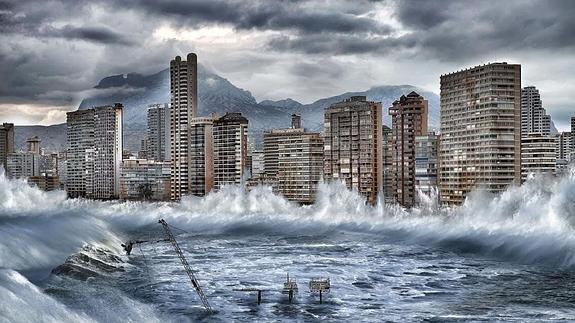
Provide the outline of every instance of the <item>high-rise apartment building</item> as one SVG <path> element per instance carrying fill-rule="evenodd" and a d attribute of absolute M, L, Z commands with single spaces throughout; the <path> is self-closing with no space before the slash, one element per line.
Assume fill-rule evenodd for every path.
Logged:
<path fill-rule="evenodd" d="M 522 137 L 526 137 L 532 133 L 538 133 L 546 136 L 551 134 L 551 120 L 550 116 L 546 114 L 546 110 L 542 106 L 542 101 L 540 97 L 539 90 L 533 86 L 527 86 L 522 89 L 521 96 L 521 129 Z"/>
<path fill-rule="evenodd" d="M 415 137 L 415 190 L 427 195 L 431 197 L 438 186 L 438 162 L 439 140 L 439 135 L 437 135 L 433 132 L 431 132 L 426 135 Z"/>
<path fill-rule="evenodd" d="M 140 149 L 137 153 L 137 157 L 140 159 L 148 159 L 148 142 L 147 138 L 140 140 Z"/>
<path fill-rule="evenodd" d="M 575 134 L 575 116 L 573 117 L 571 117 L 571 131 L 569 131 L 573 134 Z M 572 152 L 575 152 L 575 140 L 573 140 L 572 143 L 572 148 L 571 146 Z"/>
<path fill-rule="evenodd" d="M 6 168 L 8 177 L 13 178 L 27 178 L 40 176 L 41 170 L 41 152 L 40 145 L 41 141 L 36 135 L 27 139 L 26 144 L 27 150 L 24 152 L 15 152 L 8 155 L 7 160 L 7 166 Z"/>
<path fill-rule="evenodd" d="M 278 132 L 270 131 L 272 132 L 265 133 L 263 142 L 264 150 L 264 177 L 266 182 L 272 183 L 272 186 L 275 186 L 277 177 L 278 170 L 279 150 L 279 141 L 282 140 L 282 136 Z M 299 127 L 298 130 L 299 133 Z"/>
<path fill-rule="evenodd" d="M 461 204 L 469 192 L 476 188 L 496 193 L 504 191 L 508 185 L 520 182 L 521 169 L 520 165 L 521 105 L 521 66 L 515 64 L 493 63 L 475 67 L 441 76 L 441 91 L 440 95 L 441 115 L 440 164 L 439 178 L 441 202 L 449 204 Z"/>
<path fill-rule="evenodd" d="M 40 155 L 28 152 L 19 152 L 17 153 L 13 153 L 8 155 L 7 160 L 7 176 L 10 178 L 27 178 L 36 176 L 40 176 Z"/>
<path fill-rule="evenodd" d="M 94 117 L 94 109 L 89 109 L 85 110 L 79 110 L 67 113 L 67 156 L 66 173 L 67 177 L 66 190 L 69 197 L 86 197 L 87 182 L 91 182 L 94 174 L 94 167 L 93 163 L 95 138 L 94 137 L 95 120 Z"/>
<path fill-rule="evenodd" d="M 278 165 L 277 182 L 278 192 L 291 201 L 307 204 L 312 204 L 315 200 L 317 189 L 323 173 L 323 141 L 319 133 L 313 133 L 303 132 L 298 135 L 285 137 L 278 145 Z"/>
<path fill-rule="evenodd" d="M 418 94 L 413 91 L 406 96 L 404 94 L 400 99 L 395 101 L 389 111 L 392 121 L 392 180 L 393 194 L 396 201 L 404 207 L 414 207 L 416 200 L 415 181 L 416 151 L 415 140 L 417 136 L 427 135 L 428 101 Z"/>
<path fill-rule="evenodd" d="M 58 154 L 54 153 L 45 154 L 45 153 L 40 155 L 40 174 L 43 175 L 55 176 L 59 176 L 60 171 L 59 166 L 59 159 Z"/>
<path fill-rule="evenodd" d="M 556 174 L 557 155 L 556 151 L 557 141 L 554 137 L 547 135 L 543 135 L 539 133 L 531 133 L 527 136 L 522 137 L 521 152 L 521 176 L 522 182 L 525 182 L 530 174 L 547 174 L 552 175 Z"/>
<path fill-rule="evenodd" d="M 301 115 L 299 114 L 295 114 L 295 113 L 291 115 L 291 128 L 294 129 L 302 128 L 301 121 Z"/>
<path fill-rule="evenodd" d="M 159 161 L 168 161 L 169 157 L 170 135 L 169 131 L 170 127 L 170 116 L 168 104 L 154 104 L 149 106 L 147 113 L 147 154 L 148 159 Z"/>
<path fill-rule="evenodd" d="M 573 150 L 573 146 L 574 142 L 573 133 L 569 132 L 562 132 L 555 136 L 556 168 L 556 173 L 559 174 L 565 173 L 568 170 Z"/>
<path fill-rule="evenodd" d="M 287 129 L 276 129 L 264 134 L 264 171 L 266 183 L 271 183 L 275 191 L 281 194 L 289 200 L 307 204 L 314 203 L 318 184 L 321 178 L 323 170 L 323 141 L 320 134 L 307 132 L 301 125 L 300 115 L 293 114 L 292 119 L 292 127 Z"/>
<path fill-rule="evenodd" d="M 189 147 L 190 140 L 189 135 L 189 127 L 191 119 L 197 116 L 198 99 L 197 84 L 197 56 L 193 53 L 189 53 L 185 62 L 178 56 L 170 62 L 170 88 L 171 94 L 170 117 L 170 152 L 172 164 L 171 181 L 171 200 L 178 200 L 184 195 L 189 193 L 189 172 L 190 168 Z"/>
<path fill-rule="evenodd" d="M 41 190 L 48 191 L 52 191 L 60 188 L 59 176 L 41 175 L 39 176 L 29 177 L 27 181 L 30 185 L 31 184 L 35 186 Z"/>
<path fill-rule="evenodd" d="M 265 154 L 263 150 L 253 150 L 251 153 L 252 158 L 251 159 L 251 178 L 257 183 L 258 183 L 263 179 L 265 172 Z"/>
<path fill-rule="evenodd" d="M 216 116 L 198 117 L 191 119 L 190 128 L 190 149 L 189 153 L 190 159 L 190 194 L 197 196 L 203 196 L 210 192 L 214 186 L 214 146 L 213 127 Z"/>
<path fill-rule="evenodd" d="M 341 102 L 335 103 L 325 109 L 324 122 L 325 129 L 324 136 L 324 178 L 328 180 L 342 180 L 349 189 L 354 189 L 367 198 L 368 203 L 377 204 L 378 194 L 382 191 L 383 177 L 382 164 L 383 160 L 382 145 L 382 107 L 380 102 L 367 101 L 366 96 L 354 96 Z"/>
<path fill-rule="evenodd" d="M 247 162 L 248 120 L 239 113 L 226 113 L 225 115 L 214 121 L 213 131 L 214 145 L 214 189 L 219 190 L 222 186 L 232 184 L 240 184 L 242 180 L 247 167 Z"/>
<path fill-rule="evenodd" d="M 70 197 L 82 197 L 98 199 L 111 199 L 119 197 L 123 142 L 122 136 L 123 132 L 122 124 L 123 106 L 118 103 L 112 106 L 105 106 L 71 112 L 67 113 L 67 161 L 66 165 L 67 185 L 67 192 Z"/>
<path fill-rule="evenodd" d="M 384 202 L 388 204 L 393 203 L 395 200 L 393 192 L 393 160 L 392 137 L 392 131 L 390 127 L 383 125 L 382 128 L 382 147 L 383 183 L 383 192 Z"/>
<path fill-rule="evenodd" d="M 27 150 L 27 152 L 39 155 L 41 154 L 41 140 L 39 137 L 35 136 L 28 138 L 26 142 Z"/>
<path fill-rule="evenodd" d="M 0 125 L 0 167 L 3 167 L 6 172 L 7 159 L 8 155 L 14 152 L 14 124 L 10 123 L 4 123 Z"/>

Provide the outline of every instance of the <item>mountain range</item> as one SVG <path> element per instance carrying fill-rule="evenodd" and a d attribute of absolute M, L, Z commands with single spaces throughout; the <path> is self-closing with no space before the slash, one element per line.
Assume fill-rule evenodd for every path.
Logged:
<path fill-rule="evenodd" d="M 439 128 L 439 97 L 434 93 L 422 90 L 410 85 L 389 85 L 373 87 L 366 91 L 344 93 L 339 95 L 321 99 L 309 104 L 303 104 L 292 99 L 287 99 L 275 101 L 269 100 L 258 102 L 249 91 L 237 87 L 228 80 L 198 65 L 198 112 L 200 116 L 215 113 L 222 115 L 228 112 L 240 112 L 249 119 L 250 132 L 256 143 L 260 142 L 264 132 L 269 129 L 289 127 L 291 113 L 301 113 L 303 126 L 314 131 L 322 131 L 324 109 L 331 104 L 356 95 L 365 95 L 369 100 L 382 102 L 384 110 L 402 95 L 415 91 L 429 100 L 429 128 Z M 169 102 L 169 70 L 166 69 L 154 74 L 144 75 L 134 73 L 115 75 L 104 78 L 94 87 L 96 94 L 81 101 L 79 109 L 111 104 L 118 102 L 124 104 L 124 134 L 125 150 L 139 151 L 141 139 L 145 138 L 146 131 L 147 109 L 150 104 Z M 43 141 L 42 146 L 51 151 L 63 150 L 65 146 L 65 124 L 46 127 L 36 126 L 19 126 L 16 130 L 16 144 L 23 148 L 26 138 L 37 134 Z M 384 111 L 384 124 L 389 124 L 390 119 Z"/>

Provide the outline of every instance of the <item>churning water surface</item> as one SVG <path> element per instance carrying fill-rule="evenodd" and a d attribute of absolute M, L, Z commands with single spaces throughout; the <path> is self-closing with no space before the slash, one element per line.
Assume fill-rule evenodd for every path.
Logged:
<path fill-rule="evenodd" d="M 11 181 L 0 175 L 0 322 L 67 322 L 262 321 L 482 321 L 575 320 L 575 244 L 573 227 L 575 216 L 575 173 L 559 178 L 532 178 L 522 187 L 513 187 L 499 197 L 476 192 L 460 208 L 439 208 L 431 197 L 420 208 L 407 211 L 395 206 L 366 206 L 362 198 L 339 183 L 322 184 L 316 205 L 297 206 L 272 193 L 268 187 L 259 187 L 249 192 L 239 187 L 229 187 L 203 198 L 188 198 L 180 203 L 124 203 L 66 199 L 63 192 L 41 192 L 20 181 Z M 212 315 L 206 314 L 169 242 L 165 242 L 159 218 L 174 226 L 173 231 L 215 311 Z M 318 276 L 331 278 L 331 290 L 320 305 L 318 295 L 310 293 L 307 285 L 310 279 Z M 293 304 L 280 292 L 287 273 L 298 281 L 299 289 Z M 150 241 L 135 247 L 130 257 L 123 253 L 119 244 L 130 238 Z M 263 303 L 257 306 L 257 293 L 236 291 L 243 288 L 263 289 Z"/>

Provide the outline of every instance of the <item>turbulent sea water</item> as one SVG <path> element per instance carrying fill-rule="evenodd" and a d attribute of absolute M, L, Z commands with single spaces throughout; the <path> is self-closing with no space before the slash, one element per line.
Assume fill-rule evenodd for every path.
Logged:
<path fill-rule="evenodd" d="M 575 176 L 573 172 L 561 178 L 531 178 L 524 186 L 511 188 L 499 197 L 477 192 L 471 195 L 463 206 L 451 209 L 440 208 L 429 198 L 420 208 L 407 211 L 395 206 L 367 206 L 362 198 L 339 183 L 322 184 L 316 205 L 297 206 L 272 193 L 266 186 L 248 192 L 238 187 L 229 187 L 203 198 L 188 198 L 179 203 L 124 203 L 66 199 L 64 192 L 41 192 L 20 181 L 10 181 L 0 175 L 0 322 L 116 322 L 341 321 L 345 322 L 372 321 L 575 321 Z M 209 315 L 205 312 L 169 242 L 163 241 L 162 227 L 156 222 L 163 217 L 169 224 L 216 313 Z M 310 279 L 318 276 L 331 278 L 331 291 L 320 305 L 318 296 L 310 293 L 307 285 Z M 299 292 L 292 304 L 280 293 L 287 272 L 298 281 Z M 149 240 L 135 248 L 130 256 L 123 254 L 120 244 L 130 239 Z M 243 288 L 264 289 L 262 304 L 258 306 L 256 293 L 234 291 Z"/>

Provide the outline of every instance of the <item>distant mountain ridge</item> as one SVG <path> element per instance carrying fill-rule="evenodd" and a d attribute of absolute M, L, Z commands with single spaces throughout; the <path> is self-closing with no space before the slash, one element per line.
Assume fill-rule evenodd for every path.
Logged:
<path fill-rule="evenodd" d="M 382 102 L 384 110 L 384 123 L 389 124 L 390 120 L 386 109 L 402 95 L 415 91 L 429 100 L 429 124 L 431 128 L 439 128 L 439 97 L 435 94 L 410 85 L 388 86 L 378 86 L 362 92 L 349 92 L 318 100 L 310 104 L 304 104 L 292 99 L 276 100 L 264 100 L 258 103 L 249 91 L 237 87 L 228 80 L 198 65 L 198 112 L 201 117 L 214 112 L 221 116 L 227 112 L 241 112 L 250 122 L 250 133 L 256 143 L 260 141 L 263 133 L 269 129 L 289 127 L 291 113 L 301 113 L 303 126 L 314 131 L 322 131 L 324 109 L 334 103 L 354 95 L 365 95 L 369 100 Z M 157 103 L 166 103 L 170 101 L 169 82 L 169 68 L 153 74 L 145 75 L 135 73 L 114 75 L 103 78 L 94 88 L 97 93 L 84 99 L 80 104 L 79 109 L 112 104 L 118 102 L 124 104 L 124 148 L 135 152 L 139 150 L 141 140 L 146 136 L 147 109 L 149 105 Z M 45 135 L 45 146 L 56 148 L 65 146 L 65 127 L 59 126 L 47 130 L 60 131 L 59 135 Z M 34 128 L 18 127 L 26 136 L 34 134 Z"/>
<path fill-rule="evenodd" d="M 269 100 L 264 100 L 259 103 L 261 105 L 272 106 L 284 108 L 295 109 L 299 108 L 304 105 L 303 104 L 290 98 L 287 98 L 287 99 L 275 101 Z"/>
<path fill-rule="evenodd" d="M 414 86 L 408 85 L 390 85 L 386 86 L 381 86 L 373 87 L 366 91 L 358 92 L 348 92 L 338 95 L 318 100 L 310 104 L 304 105 L 297 109 L 293 109 L 293 112 L 300 113 L 303 121 L 310 129 L 319 130 L 323 127 L 324 108 L 334 103 L 339 102 L 352 96 L 366 96 L 368 100 L 382 103 L 384 124 L 389 125 L 391 120 L 387 112 L 392 103 L 403 95 L 406 95 L 412 91 L 415 91 L 427 99 L 429 107 L 428 116 L 430 129 L 439 129 L 439 97 L 434 93 L 422 90 Z"/>

